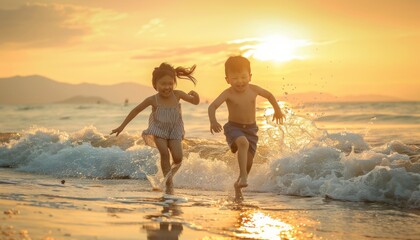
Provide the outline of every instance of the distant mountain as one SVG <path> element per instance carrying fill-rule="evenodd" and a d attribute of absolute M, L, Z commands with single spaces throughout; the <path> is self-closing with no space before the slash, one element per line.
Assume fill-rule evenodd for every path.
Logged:
<path fill-rule="evenodd" d="M 30 76 L 18 76 L 6 78 L 0 78 L 0 103 L 5 104 L 22 104 L 51 103 L 65 101 L 77 96 L 82 97 L 91 97 L 103 99 L 103 101 L 118 103 L 123 103 L 127 100 L 130 102 L 138 102 L 142 100 L 146 97 L 156 93 L 156 91 L 151 87 L 133 83 L 123 83 L 112 85 L 101 85 L 84 83 L 82 84 L 73 84 L 63 83 L 38 75 L 32 75 Z"/>
<path fill-rule="evenodd" d="M 39 75 L 33 75 L 29 76 L 18 76 L 6 78 L 0 78 L 0 104 L 27 104 L 50 103 L 55 103 L 59 102 L 64 103 L 108 103 L 106 102 L 118 103 L 133 102 L 138 103 L 148 96 L 155 94 L 157 92 L 151 87 L 134 83 L 123 83 L 112 85 L 103 85 L 83 83 L 84 84 L 71 84 L 59 82 Z M 280 96 L 279 100 L 298 103 L 313 102 L 356 102 L 405 101 L 405 100 L 387 96 L 373 95 L 335 96 L 331 94 L 319 92 L 307 92 L 303 93 L 293 93 Z M 202 102 L 206 102 L 210 100 L 201 95 L 206 93 L 200 93 Z"/>
<path fill-rule="evenodd" d="M 77 96 L 57 102 L 57 103 L 61 103 L 78 104 L 99 104 L 108 103 L 110 102 L 100 97 L 90 96 Z"/>

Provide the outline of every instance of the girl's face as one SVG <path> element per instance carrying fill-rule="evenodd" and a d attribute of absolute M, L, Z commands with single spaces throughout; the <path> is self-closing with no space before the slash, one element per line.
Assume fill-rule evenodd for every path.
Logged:
<path fill-rule="evenodd" d="M 166 75 L 157 80 L 156 83 L 156 89 L 161 97 L 162 97 L 166 98 L 171 96 L 175 85 L 175 81 L 173 77 Z"/>

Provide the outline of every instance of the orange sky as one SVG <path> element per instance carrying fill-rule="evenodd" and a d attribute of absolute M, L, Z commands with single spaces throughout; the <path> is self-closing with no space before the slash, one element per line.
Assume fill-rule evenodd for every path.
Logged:
<path fill-rule="evenodd" d="M 410 0 L 355 1 L 333 0 L 284 1 L 280 0 L 266 1 L 212 1 L 209 5 L 196 0 L 174 1 L 159 1 L 67 0 L 55 1 L 1 0 L 0 5 L 0 77 L 39 74 L 61 82 L 111 84 L 122 82 L 135 82 L 151 86 L 151 71 L 162 62 L 185 66 L 197 64 L 196 76 L 199 82 L 195 88 L 190 82 L 180 82 L 178 88 L 188 91 L 193 88 L 204 97 L 215 98 L 227 85 L 224 79 L 223 63 L 230 54 L 245 54 L 252 62 L 253 82 L 272 91 L 277 96 L 282 96 L 284 92 L 295 93 L 311 91 L 330 93 L 336 95 L 376 94 L 391 96 L 405 100 L 420 100 L 420 70 L 419 66 L 420 40 L 420 1 Z"/>

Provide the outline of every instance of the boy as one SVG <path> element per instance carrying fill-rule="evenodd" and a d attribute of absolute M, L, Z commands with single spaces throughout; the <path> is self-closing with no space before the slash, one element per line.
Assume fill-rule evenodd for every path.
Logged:
<path fill-rule="evenodd" d="M 230 87 L 225 90 L 212 102 L 208 108 L 208 112 L 210 123 L 210 129 L 211 133 L 216 132 L 221 132 L 222 126 L 217 122 L 215 114 L 218 107 L 225 101 L 228 108 L 228 121 L 223 127 L 227 142 L 233 153 L 238 152 L 237 156 L 240 172 L 238 179 L 234 184 L 235 194 L 235 201 L 243 201 L 242 188 L 249 186 L 247 182 L 248 175 L 252 166 L 258 140 L 256 120 L 256 97 L 261 96 L 265 98 L 270 102 L 274 109 L 273 121 L 282 124 L 284 116 L 279 107 L 273 94 L 266 90 L 258 86 L 249 83 L 252 77 L 249 60 L 241 56 L 234 56 L 228 58 L 225 64 L 225 78 Z"/>

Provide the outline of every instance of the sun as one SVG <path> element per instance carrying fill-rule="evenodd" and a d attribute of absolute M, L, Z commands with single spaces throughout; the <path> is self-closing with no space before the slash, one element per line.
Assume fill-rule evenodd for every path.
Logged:
<path fill-rule="evenodd" d="M 252 57 L 259 60 L 264 61 L 286 62 L 297 59 L 301 60 L 307 58 L 303 55 L 298 53 L 298 50 L 303 47 L 311 45 L 311 43 L 307 40 L 297 39 L 293 39 L 285 37 L 279 36 L 265 36 L 267 37 L 249 39 L 242 41 L 243 44 L 240 49 L 245 57 Z"/>

